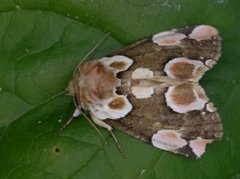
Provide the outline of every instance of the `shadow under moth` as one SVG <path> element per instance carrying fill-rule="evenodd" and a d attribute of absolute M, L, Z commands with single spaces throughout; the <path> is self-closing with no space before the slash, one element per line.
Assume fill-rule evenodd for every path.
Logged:
<path fill-rule="evenodd" d="M 74 97 L 76 104 L 76 109 L 73 115 L 75 117 L 82 114 L 81 108 L 90 112 L 92 122 L 111 131 L 115 128 L 137 138 L 158 148 L 194 158 L 200 158 L 205 151 L 206 145 L 222 138 L 223 134 L 221 120 L 219 114 L 213 104 L 207 96 L 203 88 L 199 85 L 199 81 L 206 71 L 210 69 L 215 65 L 221 54 L 221 38 L 216 28 L 206 25 L 195 26 L 177 29 L 158 33 L 143 40 L 135 43 L 119 51 L 110 54 L 100 59 L 79 64 L 68 87 L 70 94 Z"/>

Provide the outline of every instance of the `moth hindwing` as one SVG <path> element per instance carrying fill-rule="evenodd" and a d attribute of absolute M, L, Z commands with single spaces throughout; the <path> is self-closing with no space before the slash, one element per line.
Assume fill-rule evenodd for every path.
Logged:
<path fill-rule="evenodd" d="M 223 134 L 221 120 L 219 114 L 213 104 L 207 96 L 203 88 L 199 85 L 199 81 L 206 71 L 210 69 L 215 65 L 221 54 L 221 39 L 217 29 L 211 26 L 205 25 L 187 27 L 158 33 L 146 39 L 131 45 L 119 51 L 106 56 L 98 60 L 85 62 L 80 65 L 76 71 L 69 88 L 75 97 L 78 107 L 90 111 L 93 121 L 101 126 L 105 127 L 109 130 L 113 127 L 152 145 L 158 148 L 172 152 L 195 158 L 200 158 L 205 151 L 206 145 L 212 141 L 221 139 Z"/>

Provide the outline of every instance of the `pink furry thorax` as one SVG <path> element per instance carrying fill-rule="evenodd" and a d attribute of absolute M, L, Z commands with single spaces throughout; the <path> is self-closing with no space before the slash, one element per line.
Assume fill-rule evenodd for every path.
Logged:
<path fill-rule="evenodd" d="M 132 60 L 122 56 L 116 56 L 112 57 L 105 57 L 99 60 L 95 61 L 91 61 L 83 63 L 79 66 L 74 75 L 74 83 L 72 84 L 74 93 L 76 97 L 78 103 L 83 109 L 88 110 L 96 116 L 101 119 L 111 118 L 112 119 L 117 119 L 125 116 L 132 108 L 132 106 L 129 102 L 126 96 L 122 95 L 118 95 L 116 92 L 116 88 L 121 84 L 121 80 L 116 77 L 118 72 L 125 71 L 128 67 L 132 65 Z"/>
<path fill-rule="evenodd" d="M 88 106 L 89 103 L 91 103 L 111 97 L 113 97 L 114 93 L 114 89 L 117 85 L 117 79 L 114 75 L 114 74 L 113 70 L 109 69 L 108 69 L 104 66 L 102 62 L 96 61 L 91 61 L 80 65 L 79 70 L 77 77 L 79 82 L 76 87 L 80 90 L 80 99 L 82 106 Z"/>

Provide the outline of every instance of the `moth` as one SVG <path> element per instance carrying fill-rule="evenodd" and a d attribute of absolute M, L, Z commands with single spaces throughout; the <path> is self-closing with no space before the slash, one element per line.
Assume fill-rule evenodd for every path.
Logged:
<path fill-rule="evenodd" d="M 176 29 L 158 33 L 118 51 L 110 54 L 100 59 L 82 63 L 78 66 L 68 87 L 70 93 L 76 101 L 76 109 L 73 115 L 75 117 L 81 114 L 81 109 L 90 111 L 91 119 L 94 123 L 111 131 L 115 128 L 137 138 L 158 148 L 175 153 L 194 158 L 200 158 L 205 151 L 206 145 L 222 138 L 223 134 L 223 129 L 220 116 L 213 104 L 207 96 L 203 88 L 200 86 L 199 81 L 203 75 L 215 65 L 221 54 L 221 38 L 217 29 L 207 24 Z"/>

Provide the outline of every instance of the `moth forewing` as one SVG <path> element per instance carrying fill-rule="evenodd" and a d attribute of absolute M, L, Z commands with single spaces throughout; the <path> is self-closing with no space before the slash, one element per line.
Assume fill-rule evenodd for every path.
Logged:
<path fill-rule="evenodd" d="M 222 126 L 220 116 L 198 82 L 205 72 L 212 68 L 216 63 L 220 56 L 221 46 L 221 39 L 217 29 L 211 26 L 205 25 L 199 25 L 157 33 L 148 39 L 138 42 L 98 60 L 82 63 L 77 69 L 73 79 L 74 93 L 78 103 L 83 109 L 88 110 L 93 117 L 93 121 L 97 124 L 108 129 L 114 127 L 143 141 L 149 143 L 158 148 L 172 152 L 195 158 L 200 158 L 205 151 L 206 145 L 215 140 L 221 139 L 222 135 Z"/>

